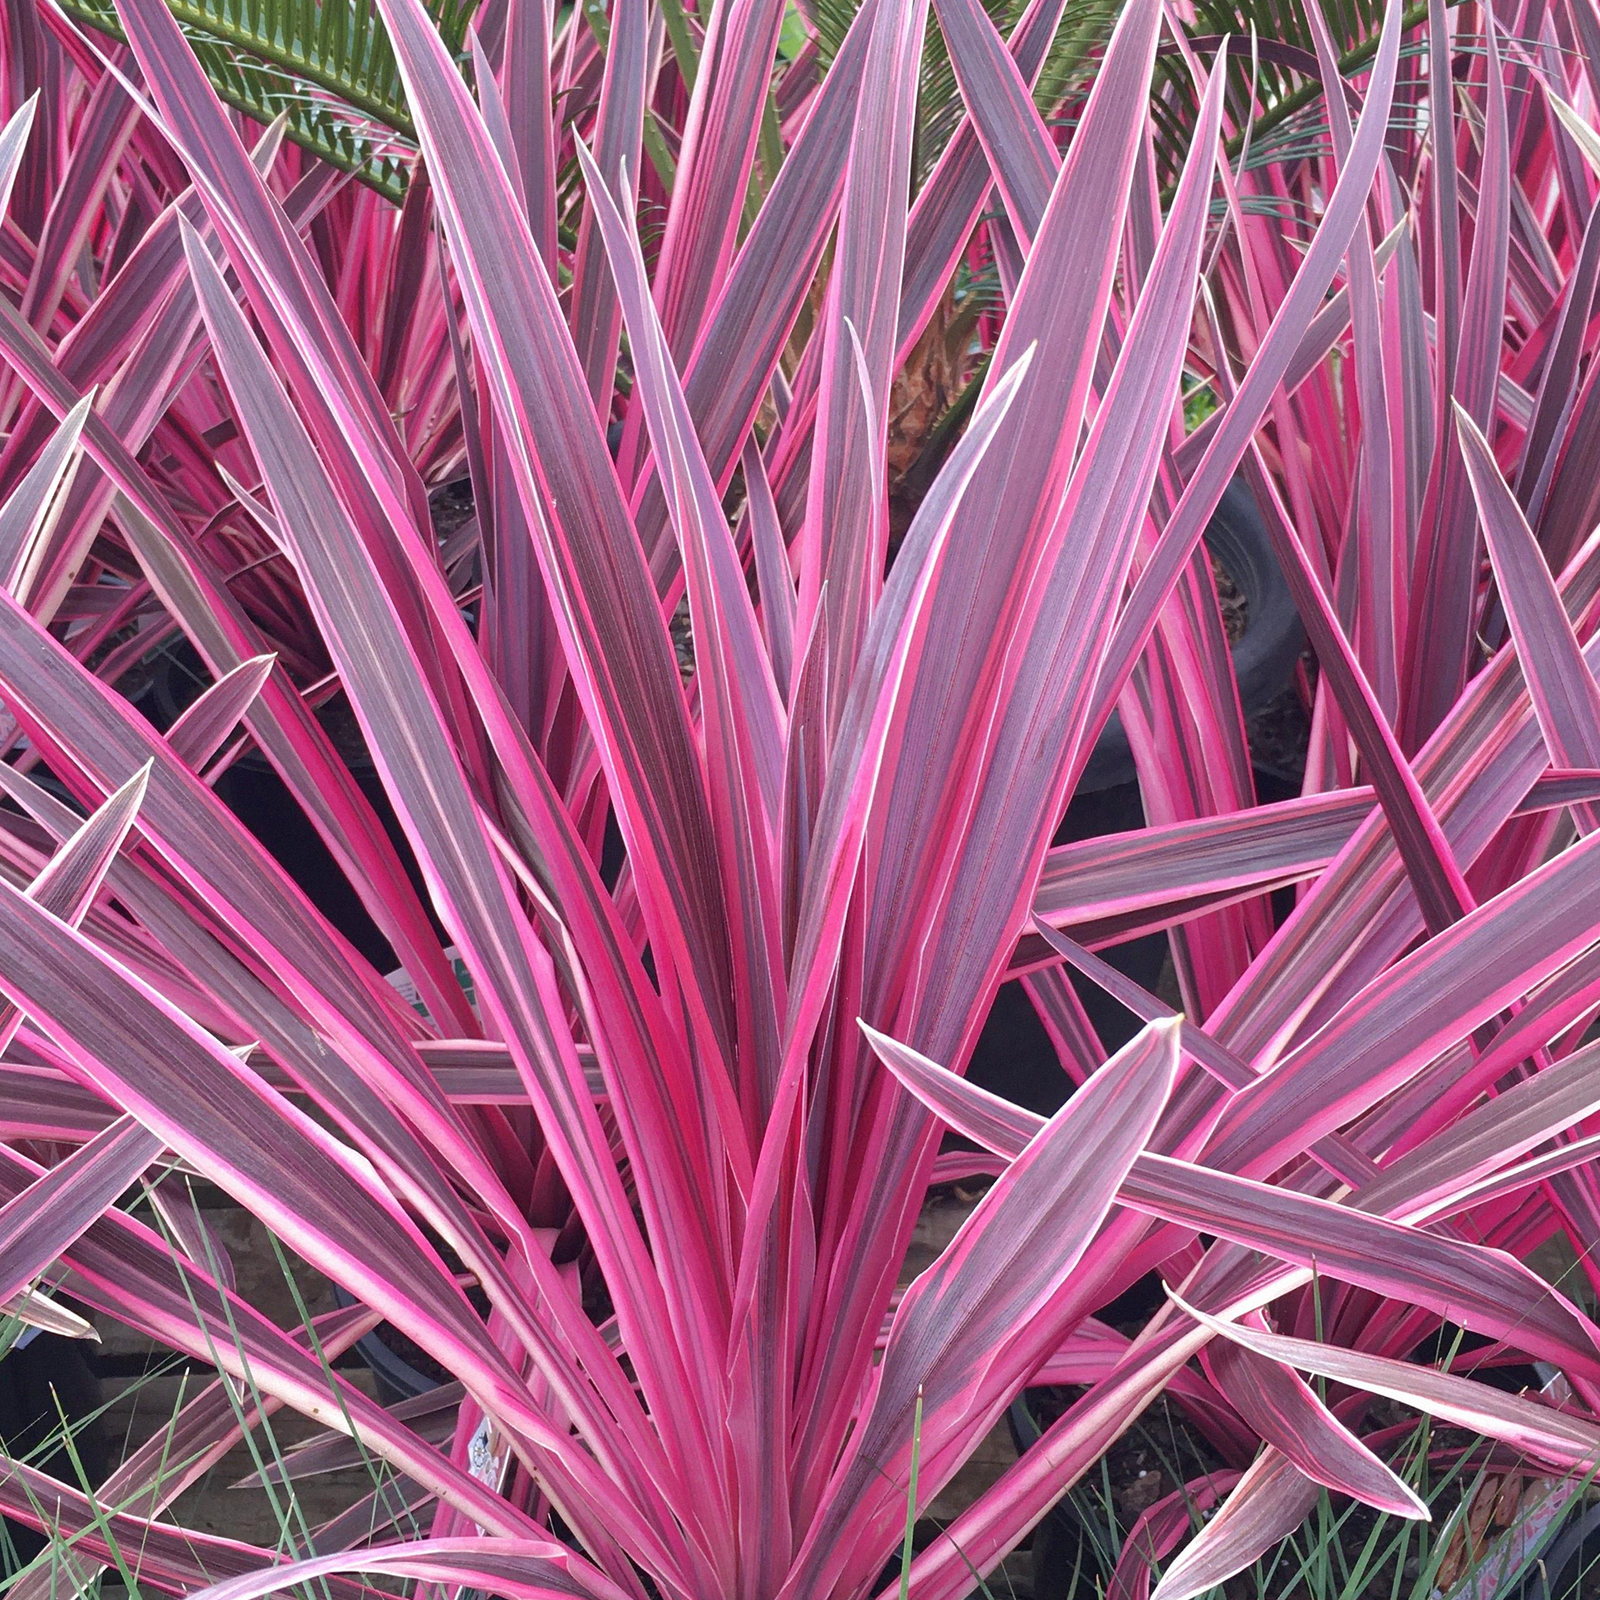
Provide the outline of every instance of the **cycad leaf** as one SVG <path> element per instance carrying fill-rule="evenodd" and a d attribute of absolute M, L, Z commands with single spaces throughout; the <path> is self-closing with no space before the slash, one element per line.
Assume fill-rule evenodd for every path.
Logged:
<path fill-rule="evenodd" d="M 350 172 L 398 203 L 404 192 L 409 157 L 415 150 L 414 127 L 386 32 L 368 0 L 265 0 L 242 6 L 234 0 L 166 0 L 220 99 L 266 125 L 284 116 L 286 137 L 333 165 Z M 425 0 L 426 8 L 452 54 L 460 54 L 477 0 Z M 71 18 L 120 39 L 124 37 L 112 0 L 62 0 L 61 8 Z"/>

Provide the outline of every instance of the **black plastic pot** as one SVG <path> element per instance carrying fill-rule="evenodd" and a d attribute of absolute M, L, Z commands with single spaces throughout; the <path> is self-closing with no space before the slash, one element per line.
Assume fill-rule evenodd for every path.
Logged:
<path fill-rule="evenodd" d="M 353 1348 L 373 1373 L 380 1404 L 391 1406 L 439 1387 L 441 1380 L 418 1369 L 384 1341 L 376 1330 L 359 1339 Z M 336 1284 L 332 1289 L 338 1305 L 349 1306 L 357 1302 Z"/>
<path fill-rule="evenodd" d="M 1272 703 L 1289 684 L 1303 644 L 1303 629 L 1250 491 L 1237 479 L 1224 493 L 1204 538 L 1246 601 L 1246 629 L 1231 651 L 1242 707 L 1246 717 Z M 1050 1040 L 1020 983 L 1002 984 L 971 1058 L 967 1076 L 980 1086 L 1044 1115 L 1059 1109 L 1069 1088 Z M 1142 827 L 1145 822 L 1131 749 L 1119 717 L 1113 714 L 1096 744 L 1054 842 L 1059 844 Z M 1114 1051 L 1139 1031 L 1139 1019 L 1095 984 L 1074 974 L 1073 983 L 1104 1047 Z M 1151 934 L 1099 952 L 1111 965 L 1145 989 L 1155 988 L 1168 953 L 1165 934 Z"/>
<path fill-rule="evenodd" d="M 1205 543 L 1231 577 L 1247 606 L 1245 631 L 1232 648 L 1232 660 L 1243 711 L 1247 717 L 1270 703 L 1287 687 L 1302 648 L 1304 636 L 1299 616 L 1251 492 L 1237 479 L 1225 491 L 1204 534 Z M 1112 713 L 1087 763 L 1076 793 L 1082 795 L 1134 782 L 1134 758 L 1118 714 Z"/>
<path fill-rule="evenodd" d="M 1506 1600 L 1589 1600 L 1600 1591 L 1600 1505 L 1580 1500 L 1549 1542 L 1546 1552 L 1537 1557 L 1524 1573 L 1520 1584 Z"/>

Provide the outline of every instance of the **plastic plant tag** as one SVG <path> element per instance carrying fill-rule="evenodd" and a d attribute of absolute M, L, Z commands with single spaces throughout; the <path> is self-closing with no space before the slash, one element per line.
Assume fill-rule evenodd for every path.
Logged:
<path fill-rule="evenodd" d="M 385 975 L 385 981 L 414 1009 L 424 1017 L 430 1014 L 422 1001 L 416 984 L 402 966 Z M 469 1003 L 476 1011 L 475 986 L 471 975 L 454 945 L 445 948 L 444 953 L 451 963 L 456 977 Z"/>
<path fill-rule="evenodd" d="M 1435 1589 L 1436 1600 L 1497 1600 L 1513 1591 L 1512 1585 L 1542 1550 L 1576 1497 L 1580 1496 L 1586 1484 L 1582 1476 L 1541 1478 L 1526 1483 L 1521 1490 L 1514 1521 L 1473 1556 L 1466 1573 L 1447 1591 Z M 1571 1390 L 1564 1376 L 1557 1372 L 1544 1385 L 1540 1393 L 1557 1405 L 1571 1401 Z M 1463 1516 L 1471 1506 L 1463 1506 Z"/>

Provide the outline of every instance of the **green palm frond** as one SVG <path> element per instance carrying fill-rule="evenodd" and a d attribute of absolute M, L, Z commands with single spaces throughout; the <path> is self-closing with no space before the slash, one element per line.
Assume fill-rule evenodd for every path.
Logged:
<path fill-rule="evenodd" d="M 1250 121 L 1253 160 L 1288 159 L 1297 142 L 1289 130 L 1297 125 L 1303 138 L 1309 113 L 1315 128 L 1325 131 L 1322 85 L 1318 79 L 1275 60 L 1264 50 L 1252 66 L 1249 45 L 1252 35 L 1264 44 L 1288 47 L 1314 58 L 1315 42 L 1307 16 L 1305 0 L 1195 0 L 1194 37 L 1232 36 L 1237 42 L 1230 92 L 1236 123 Z M 1383 0 L 1323 0 L 1323 11 L 1343 76 L 1367 66 L 1375 52 L 1386 8 Z M 1175 176 L 1198 110 L 1193 81 L 1178 61 L 1165 60 L 1165 89 L 1157 115 L 1158 149 L 1167 177 Z M 1401 13 L 1401 31 L 1410 35 L 1427 21 L 1427 0 L 1418 0 Z M 1408 115 L 1403 107 L 1396 107 L 1401 119 Z"/>
<path fill-rule="evenodd" d="M 1121 6 L 1117 0 L 1069 0 L 1035 92 L 1036 104 L 1047 117 L 1068 106 L 1085 86 Z M 1321 84 L 1284 65 L 1262 60 L 1253 80 L 1248 48 L 1237 49 L 1232 68 L 1235 119 L 1242 125 L 1253 102 L 1255 158 L 1276 147 L 1281 159 L 1289 142 L 1275 147 L 1262 141 L 1282 124 L 1297 123 L 1321 101 Z M 1196 0 L 1193 37 L 1232 36 L 1243 44 L 1252 37 L 1315 54 L 1304 0 Z M 962 111 L 953 72 L 938 24 L 930 23 L 925 49 L 919 117 L 918 178 L 927 171 L 943 148 Z M 1158 162 L 1163 179 L 1170 179 L 1181 165 L 1198 112 L 1192 80 L 1177 54 L 1162 54 L 1152 104 Z M 1374 53 L 1384 13 L 1383 0 L 1325 0 L 1325 12 L 1344 73 L 1359 70 Z M 859 6 L 860 0 L 810 0 L 806 7 L 816 29 L 824 60 L 832 60 Z M 1025 8 L 1025 0 L 982 0 L 1000 32 L 1008 35 Z M 1426 0 L 1419 0 L 1403 14 L 1402 27 L 1409 33 L 1426 20 Z"/>
<path fill-rule="evenodd" d="M 284 116 L 288 138 L 399 202 L 416 139 L 391 45 L 370 0 L 166 0 L 222 100 L 264 124 Z M 1036 102 L 1047 116 L 1071 104 L 1088 79 L 1120 8 L 1120 0 L 1069 0 L 1036 87 Z M 1195 34 L 1259 38 L 1311 50 L 1303 0 L 1197 0 Z M 942 35 L 930 22 L 924 54 L 918 128 L 917 180 L 932 168 L 960 117 L 960 99 Z M 1193 85 L 1178 59 L 1166 56 L 1153 103 L 1158 157 L 1165 176 L 1180 164 L 1194 121 Z M 1263 61 L 1256 84 L 1256 141 L 1319 101 L 1320 85 L 1279 64 Z M 1382 0 L 1327 0 L 1343 69 L 1353 71 L 1371 57 L 1382 15 Z M 844 38 L 861 0 L 812 0 L 806 5 L 827 63 Z M 460 54 L 477 0 L 425 0 L 451 53 Z M 72 18 L 121 38 L 112 0 L 59 0 Z M 1001 33 L 1009 33 L 1025 10 L 1026 0 L 982 0 Z M 1250 64 L 1237 58 L 1233 67 L 1240 112 L 1250 91 Z M 1404 15 L 1408 29 L 1426 18 L 1421 0 Z"/>
<path fill-rule="evenodd" d="M 168 0 L 168 5 L 193 46 L 215 90 L 226 103 L 266 124 L 285 115 L 287 137 L 335 166 L 353 173 L 397 202 L 403 196 L 407 158 L 415 146 L 414 129 L 390 42 L 370 0 Z M 461 51 L 476 0 L 426 0 L 427 8 L 451 52 Z M 117 37 L 122 37 L 112 0 L 60 0 L 64 10 L 75 19 Z"/>
<path fill-rule="evenodd" d="M 1035 99 L 1042 112 L 1049 115 L 1089 73 L 1096 50 L 1108 38 L 1122 0 L 1069 0 L 1037 84 Z M 925 45 L 919 101 L 916 179 L 919 183 L 943 150 L 962 112 L 953 69 L 938 25 L 930 20 Z M 858 10 L 861 0 L 810 0 L 805 7 L 814 23 L 824 65 L 832 60 Z M 1026 9 L 1027 0 L 981 0 L 1002 35 L 1009 34 Z"/>

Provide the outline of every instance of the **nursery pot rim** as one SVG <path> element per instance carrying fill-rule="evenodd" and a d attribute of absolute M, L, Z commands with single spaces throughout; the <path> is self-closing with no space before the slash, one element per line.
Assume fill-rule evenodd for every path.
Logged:
<path fill-rule="evenodd" d="M 1244 596 L 1247 604 L 1245 631 L 1230 649 L 1242 710 L 1247 717 L 1271 703 L 1289 683 L 1303 646 L 1303 627 L 1251 489 L 1237 477 L 1225 489 L 1202 537 Z M 1096 792 L 1135 781 L 1136 771 L 1131 748 L 1119 714 L 1113 710 L 1088 760 L 1077 787 L 1078 794 Z"/>
<path fill-rule="evenodd" d="M 381 1339 L 378 1330 L 374 1329 L 356 1341 L 354 1348 L 372 1372 L 381 1386 L 386 1385 L 401 1399 L 413 1398 L 441 1386 L 441 1381 L 421 1372 Z M 335 1300 L 342 1308 L 359 1304 L 358 1299 L 336 1283 L 332 1287 Z"/>

